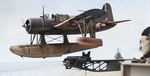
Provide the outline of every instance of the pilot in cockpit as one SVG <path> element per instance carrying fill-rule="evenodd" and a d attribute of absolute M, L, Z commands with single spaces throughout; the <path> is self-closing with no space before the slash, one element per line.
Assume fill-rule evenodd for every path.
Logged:
<path fill-rule="evenodd" d="M 52 21 L 56 21 L 56 16 L 53 14 L 52 13 L 51 20 Z"/>

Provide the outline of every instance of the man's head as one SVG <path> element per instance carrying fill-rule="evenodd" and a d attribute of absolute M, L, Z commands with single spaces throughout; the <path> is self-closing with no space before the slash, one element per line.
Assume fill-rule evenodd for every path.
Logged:
<path fill-rule="evenodd" d="M 150 57 L 150 27 L 147 28 L 143 31 L 141 40 L 140 41 L 140 49 L 143 53 L 143 56 L 146 57 Z"/>
<path fill-rule="evenodd" d="M 150 52 L 150 37 L 148 36 L 142 36 L 141 40 L 140 41 L 140 49 L 143 53 L 144 57 L 146 55 L 147 57 L 147 53 Z M 149 56 L 150 56 L 150 55 L 149 54 Z"/>

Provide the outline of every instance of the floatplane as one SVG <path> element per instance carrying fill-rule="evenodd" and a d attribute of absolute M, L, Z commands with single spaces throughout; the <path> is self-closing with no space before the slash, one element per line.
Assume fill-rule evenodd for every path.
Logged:
<path fill-rule="evenodd" d="M 114 21 L 113 17 L 112 12 L 111 6 L 107 3 L 101 8 L 103 9 L 92 9 L 85 11 L 82 13 L 74 17 L 72 17 L 66 14 L 52 14 L 51 19 L 48 14 L 44 14 L 44 6 L 43 9 L 43 16 L 41 16 L 38 18 L 31 18 L 27 19 L 25 23 L 22 25 L 26 30 L 28 34 L 31 34 L 30 43 L 29 45 L 25 45 L 11 46 L 10 48 L 11 52 L 18 55 L 22 57 L 43 58 L 48 57 L 56 57 L 61 56 L 65 54 L 76 52 L 84 50 L 98 47 L 103 45 L 102 43 L 102 39 L 97 39 L 95 33 L 98 32 L 103 31 L 109 29 L 113 27 L 118 23 L 129 21 L 131 20 Z M 60 37 L 63 37 L 63 43 L 59 43 L 51 44 L 47 43 L 45 39 L 45 35 L 63 35 Z M 68 40 L 68 39 L 67 35 L 71 35 L 74 34 L 79 34 L 83 35 L 75 41 L 77 41 L 77 43 L 70 43 Z M 89 36 L 91 37 L 87 37 L 87 34 L 91 35 Z M 57 38 L 53 38 L 53 40 L 59 39 Z"/>

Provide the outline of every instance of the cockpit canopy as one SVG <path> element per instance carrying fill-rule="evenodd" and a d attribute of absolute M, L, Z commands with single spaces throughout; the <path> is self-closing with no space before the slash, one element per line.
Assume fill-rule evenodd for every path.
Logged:
<path fill-rule="evenodd" d="M 57 15 L 52 14 L 51 19 L 53 21 L 57 21 L 62 22 L 70 18 L 69 15 L 65 14 L 66 15 L 62 14 L 55 14 Z"/>

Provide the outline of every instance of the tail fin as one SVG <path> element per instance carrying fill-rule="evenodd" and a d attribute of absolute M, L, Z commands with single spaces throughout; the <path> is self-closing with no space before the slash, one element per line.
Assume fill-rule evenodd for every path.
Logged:
<path fill-rule="evenodd" d="M 103 9 L 106 13 L 107 11 L 107 15 L 108 17 L 104 20 L 109 21 L 114 21 L 112 11 L 111 7 L 109 3 L 105 3 L 103 6 L 102 11 Z"/>

